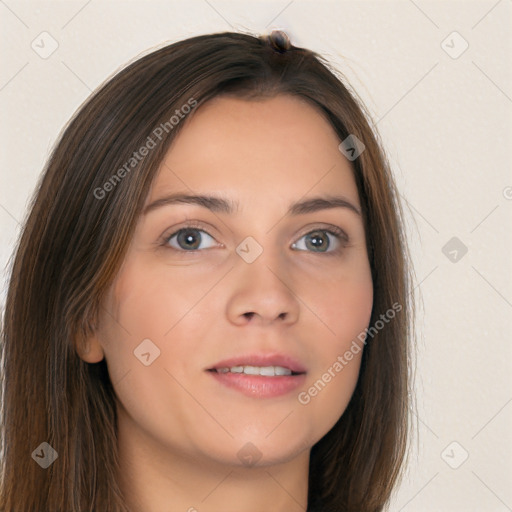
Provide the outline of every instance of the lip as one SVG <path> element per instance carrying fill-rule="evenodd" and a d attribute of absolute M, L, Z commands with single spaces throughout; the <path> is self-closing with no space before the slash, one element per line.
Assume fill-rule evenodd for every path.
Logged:
<path fill-rule="evenodd" d="M 276 376 L 270 377 L 230 373 L 218 373 L 214 371 L 209 371 L 208 373 L 220 384 L 237 391 L 247 396 L 255 398 L 270 398 L 282 396 L 290 393 L 305 383 L 306 377 L 305 373 L 298 374 L 290 376 Z"/>
<path fill-rule="evenodd" d="M 271 398 L 286 395 L 305 383 L 306 377 L 306 370 L 304 366 L 294 358 L 283 354 L 254 354 L 245 356 L 238 356 L 233 358 L 222 360 L 206 370 L 216 381 L 222 385 L 235 390 L 247 396 L 255 398 Z M 248 375 L 241 373 L 219 373 L 213 370 L 234 366 L 257 366 L 261 367 L 270 366 L 279 366 L 290 369 L 293 373 L 292 375 L 282 376 L 272 376 Z"/>

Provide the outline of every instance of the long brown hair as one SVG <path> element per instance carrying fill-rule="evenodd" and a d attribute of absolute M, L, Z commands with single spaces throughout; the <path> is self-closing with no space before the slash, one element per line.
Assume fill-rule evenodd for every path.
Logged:
<path fill-rule="evenodd" d="M 371 326 L 395 303 L 402 309 L 384 328 L 366 338 L 358 383 L 347 409 L 334 427 L 311 449 L 308 505 L 320 504 L 323 510 L 374 512 L 383 510 L 399 477 L 407 447 L 411 321 L 410 268 L 399 198 L 380 141 L 372 129 L 367 112 L 335 71 L 315 52 L 293 46 L 282 33 L 259 37 L 238 33 L 201 35 L 166 46 L 136 60 L 101 86 L 70 120 L 54 149 L 38 185 L 14 256 L 2 327 L 2 464 L 0 502 L 1 511 L 129 511 L 117 481 L 116 398 L 105 360 L 95 364 L 86 363 L 77 355 L 77 346 L 93 329 L 101 300 L 120 267 L 153 178 L 171 142 L 185 123 L 169 124 L 169 118 L 186 104 L 197 107 L 219 94 L 229 94 L 248 99 L 288 94 L 304 98 L 325 114 L 341 141 L 354 134 L 366 148 L 352 164 L 363 212 L 374 290 Z M 32 454 L 45 441 L 59 454 L 55 462 L 43 470 Z M 156 143 L 154 148 L 127 168 L 135 151 L 147 143 L 150 136 Z M 163 127 L 157 142 L 155 127 Z"/>

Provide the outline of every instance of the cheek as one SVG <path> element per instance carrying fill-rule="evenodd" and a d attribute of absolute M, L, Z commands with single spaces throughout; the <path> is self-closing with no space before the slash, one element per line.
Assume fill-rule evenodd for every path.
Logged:
<path fill-rule="evenodd" d="M 331 300 L 329 308 L 329 321 L 335 334 L 331 336 L 332 342 L 325 345 L 323 356 L 324 364 L 331 373 L 337 369 L 339 373 L 343 372 L 345 383 L 350 388 L 355 387 L 359 372 L 360 362 L 362 356 L 364 336 L 365 331 L 370 321 L 373 304 L 373 285 L 370 271 L 368 267 L 361 272 L 353 274 L 353 278 L 344 280 L 338 284 L 337 289 L 331 290 Z M 336 363 L 340 363 L 340 355 L 343 370 Z"/>
<path fill-rule="evenodd" d="M 122 400 L 137 408 L 137 397 L 145 402 L 155 399 L 155 390 L 168 390 L 179 387 L 173 377 L 181 382 L 194 360 L 193 356 L 200 353 L 200 342 L 210 322 L 209 315 L 201 306 L 201 300 L 212 286 L 215 276 L 196 276 L 188 275 L 185 267 L 166 273 L 157 265 L 150 265 L 139 259 L 135 261 L 126 260 L 119 274 L 104 301 L 100 336 L 112 383 L 123 383 L 116 391 Z"/>
<path fill-rule="evenodd" d="M 355 338 L 367 327 L 370 320 L 373 304 L 373 287 L 370 277 L 366 282 L 359 282 L 355 283 L 351 286 L 346 286 L 338 293 L 340 294 L 338 311 L 334 319 L 336 332 L 340 334 L 340 344 L 342 349 L 347 341 L 351 341 Z"/>
<path fill-rule="evenodd" d="M 373 304 L 373 285 L 369 265 L 365 262 L 359 266 L 355 266 L 332 277 L 328 284 L 323 287 L 323 293 L 316 292 L 310 296 L 311 303 L 316 305 L 322 323 L 318 322 L 318 328 L 317 343 L 314 356 L 316 363 L 307 384 L 298 398 L 299 403 L 314 416 L 322 419 L 322 426 L 325 434 L 336 423 L 347 407 L 357 383 L 363 350 L 364 333 L 370 321 Z"/>
<path fill-rule="evenodd" d="M 311 309 L 318 312 L 319 326 L 324 332 L 323 338 L 326 343 L 322 344 L 326 353 L 332 354 L 340 350 L 344 350 L 368 325 L 373 307 L 373 285 L 370 267 L 367 259 L 361 258 L 361 260 L 348 265 L 317 280 L 315 288 L 310 285 L 309 300 L 313 307 Z"/>
<path fill-rule="evenodd" d="M 106 300 L 105 309 L 108 313 L 105 324 L 109 327 L 105 340 L 108 348 L 113 340 L 127 342 L 134 349 L 142 340 L 149 338 L 158 345 L 165 345 L 181 322 L 193 313 L 194 307 L 206 294 L 213 281 L 211 276 L 202 276 L 188 275 L 186 268 L 171 269 L 167 270 L 155 264 L 145 263 L 141 257 L 137 262 L 126 262 L 123 268 L 123 272 L 119 274 Z"/>

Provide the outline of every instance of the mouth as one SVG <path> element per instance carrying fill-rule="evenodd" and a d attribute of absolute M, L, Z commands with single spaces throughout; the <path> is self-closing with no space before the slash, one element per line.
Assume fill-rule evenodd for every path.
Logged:
<path fill-rule="evenodd" d="M 243 366 L 239 366 L 225 367 L 213 368 L 206 371 L 224 374 L 228 373 L 250 375 L 258 375 L 268 377 L 274 377 L 296 375 L 300 375 L 306 372 L 295 372 L 288 368 L 281 366 L 255 366 L 247 365 Z"/>
<path fill-rule="evenodd" d="M 260 354 L 221 361 L 207 370 L 218 383 L 248 396 L 259 398 L 268 398 L 286 395 L 304 383 L 306 376 L 306 369 L 295 359 L 282 355 L 268 355 Z"/>

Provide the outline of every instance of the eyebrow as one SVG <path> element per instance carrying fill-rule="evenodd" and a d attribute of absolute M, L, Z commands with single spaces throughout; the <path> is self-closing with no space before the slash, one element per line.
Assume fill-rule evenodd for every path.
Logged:
<path fill-rule="evenodd" d="M 208 195 L 192 195 L 179 193 L 169 195 L 158 199 L 147 205 L 143 212 L 143 216 L 161 207 L 178 204 L 190 204 L 202 206 L 213 212 L 218 213 L 232 214 L 239 211 L 239 202 L 220 197 Z M 309 198 L 292 203 L 288 210 L 287 215 L 299 215 L 311 213 L 322 210 L 337 208 L 344 208 L 360 216 L 361 214 L 359 208 L 343 197 L 339 196 L 320 196 Z"/>

